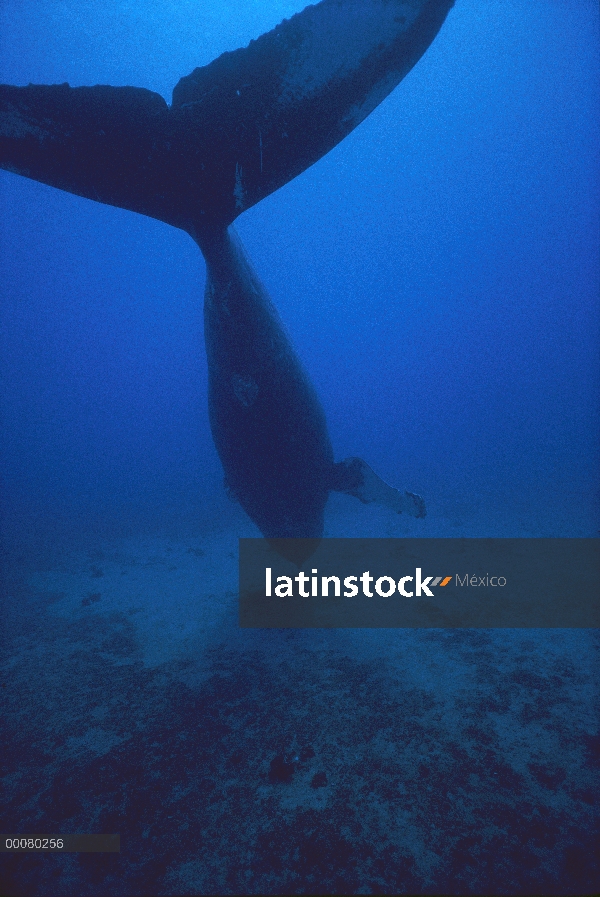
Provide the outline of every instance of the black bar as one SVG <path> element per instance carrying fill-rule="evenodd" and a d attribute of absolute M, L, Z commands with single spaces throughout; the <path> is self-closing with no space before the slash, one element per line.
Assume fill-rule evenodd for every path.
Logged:
<path fill-rule="evenodd" d="M 56 853 L 79 852 L 120 852 L 120 836 L 116 834 L 51 834 L 16 834 L 12 835 L 0 835 L 0 852 L 11 853 Z"/>
<path fill-rule="evenodd" d="M 520 539 L 490 539 L 406 539 L 240 540 L 240 627 L 255 628 L 584 628 L 600 627 L 600 538 L 542 538 Z M 326 589 L 322 578 L 337 577 L 340 594 L 335 596 L 333 582 Z M 367 571 L 370 578 L 362 589 L 361 575 Z M 348 576 L 357 588 L 341 585 Z"/>

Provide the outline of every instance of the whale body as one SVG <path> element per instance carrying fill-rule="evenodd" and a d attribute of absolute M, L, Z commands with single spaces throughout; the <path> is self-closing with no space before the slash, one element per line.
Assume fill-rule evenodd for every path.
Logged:
<path fill-rule="evenodd" d="M 316 392 L 289 339 L 277 311 L 255 271 L 233 229 L 211 228 L 198 239 L 207 263 L 204 317 L 209 380 L 209 415 L 212 435 L 224 469 L 228 492 L 238 501 L 266 538 L 321 538 L 325 505 L 330 491 L 347 492 L 367 504 L 374 501 L 420 518 L 426 515 L 422 498 L 410 492 L 401 493 L 381 480 L 362 459 L 352 458 L 335 464 L 325 415 Z"/>
<path fill-rule="evenodd" d="M 206 259 L 205 330 L 209 377 L 209 414 L 213 438 L 224 469 L 228 489 L 267 538 L 321 537 L 328 492 L 337 490 L 420 517 L 426 514 L 421 497 L 389 487 L 363 460 L 354 457 L 335 464 L 323 408 L 274 307 L 230 225 L 243 212 L 311 166 L 349 134 L 403 79 L 435 38 L 454 0 L 321 0 L 241 49 L 225 54 L 178 81 L 169 107 L 160 95 L 139 87 L 46 85 L 0 86 L 0 167 L 81 196 L 150 216 L 189 232 Z"/>
<path fill-rule="evenodd" d="M 204 318 L 208 366 L 209 418 L 214 441 L 223 466 L 228 490 L 244 509 L 266 537 L 319 537 L 322 533 L 324 508 L 330 489 L 333 454 L 324 413 L 316 392 L 304 370 L 285 331 L 275 307 L 253 269 L 235 232 L 219 229 L 203 237 L 201 247 L 207 261 Z"/>

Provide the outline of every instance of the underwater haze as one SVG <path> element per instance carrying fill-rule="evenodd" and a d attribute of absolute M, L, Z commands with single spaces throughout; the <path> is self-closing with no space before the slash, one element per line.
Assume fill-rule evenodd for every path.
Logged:
<path fill-rule="evenodd" d="M 0 855 L 0 893 L 8 895 L 285 894 L 582 894 L 598 892 L 598 637 L 594 630 L 239 630 L 237 623 L 237 540 L 260 532 L 223 490 L 223 473 L 209 430 L 203 322 L 204 260 L 189 235 L 158 221 L 101 204 L 1 171 L 0 176 L 0 418 L 3 657 L 0 696 L 5 727 L 0 827 L 4 833 L 120 833 L 120 854 Z M 424 496 L 429 514 L 420 521 L 335 493 L 326 507 L 326 537 L 597 537 L 600 531 L 599 73 L 599 10 L 592 0 L 457 0 L 437 38 L 399 87 L 355 131 L 313 167 L 242 215 L 235 225 L 323 402 L 336 459 L 360 455 L 389 483 Z M 0 7 L 0 83 L 135 85 L 157 91 L 168 101 L 178 78 L 249 41 L 304 7 L 304 0 L 4 0 Z"/>

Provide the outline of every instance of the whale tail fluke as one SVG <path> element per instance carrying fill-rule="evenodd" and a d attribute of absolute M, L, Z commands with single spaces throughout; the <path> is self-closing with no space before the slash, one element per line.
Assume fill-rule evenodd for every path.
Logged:
<path fill-rule="evenodd" d="M 206 222 L 228 227 L 239 214 L 294 178 L 331 150 L 389 94 L 417 62 L 437 34 L 455 0 L 321 0 L 241 49 L 227 53 L 178 81 L 170 108 L 161 95 L 142 88 L 101 86 L 72 88 L 68 85 L 0 86 L 0 167 L 78 195 L 154 217 L 196 235 Z"/>
<path fill-rule="evenodd" d="M 80 196 L 166 220 L 164 204 L 165 189 L 163 161 L 156 135 L 165 133 L 168 121 L 168 106 L 161 96 L 143 88 L 102 86 L 73 88 L 68 85 L 30 85 L 23 87 L 0 85 L 0 167 L 13 172 Z"/>
<path fill-rule="evenodd" d="M 370 466 L 362 459 L 354 457 L 344 460 L 334 465 L 332 491 L 337 491 L 352 495 L 365 504 L 376 503 L 392 509 L 398 513 L 406 513 L 416 518 L 424 518 L 426 514 L 425 502 L 420 496 L 410 492 L 401 492 L 388 484 L 374 472 Z"/>

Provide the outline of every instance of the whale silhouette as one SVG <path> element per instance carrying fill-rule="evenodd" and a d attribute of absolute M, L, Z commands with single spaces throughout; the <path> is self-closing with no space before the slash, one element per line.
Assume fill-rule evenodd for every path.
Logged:
<path fill-rule="evenodd" d="M 401 493 L 381 480 L 364 461 L 355 457 L 335 464 L 324 413 L 315 390 L 303 368 L 284 329 L 276 309 L 252 267 L 235 232 L 219 227 L 203 234 L 200 243 L 208 267 L 205 300 L 205 333 L 209 378 L 209 417 L 214 440 L 224 469 L 227 487 L 267 538 L 318 538 L 322 535 L 324 509 L 330 490 L 346 492 L 367 503 L 374 500 L 418 517 L 426 515 L 423 500 L 411 493 Z"/>
<path fill-rule="evenodd" d="M 410 492 L 400 493 L 380 479 L 362 459 L 352 458 L 335 464 L 325 418 L 319 399 L 289 340 L 274 307 L 230 225 L 243 212 L 314 164 L 357 126 L 391 92 L 425 52 L 442 25 L 454 0 L 321 0 L 239 50 L 227 53 L 178 81 L 169 107 L 160 95 L 139 87 L 46 85 L 0 86 L 0 167 L 81 196 L 150 216 L 189 232 L 206 259 L 205 332 L 209 373 L 209 412 L 212 433 L 230 491 L 267 538 L 318 538 L 322 535 L 324 507 L 330 490 L 346 492 L 365 502 L 376 501 L 417 517 L 425 516 L 424 500 Z"/>

